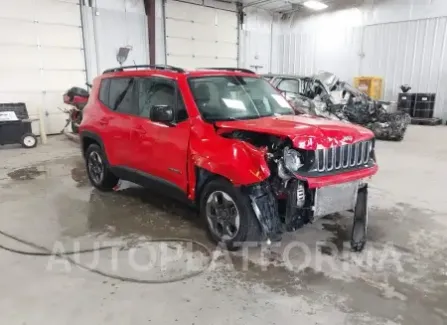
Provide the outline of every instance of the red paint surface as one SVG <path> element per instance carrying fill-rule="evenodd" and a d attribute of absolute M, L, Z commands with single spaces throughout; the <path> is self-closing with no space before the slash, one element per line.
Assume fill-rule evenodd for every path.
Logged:
<path fill-rule="evenodd" d="M 287 115 L 276 117 L 267 117 L 251 120 L 221 122 L 215 123 L 221 128 L 231 130 L 245 130 L 271 134 L 281 136 L 286 136 L 290 138 L 296 148 L 310 150 L 314 150 L 320 147 L 329 147 L 343 144 L 347 144 L 372 138 L 375 135 L 369 130 L 360 126 L 321 118 L 308 116 Z"/>

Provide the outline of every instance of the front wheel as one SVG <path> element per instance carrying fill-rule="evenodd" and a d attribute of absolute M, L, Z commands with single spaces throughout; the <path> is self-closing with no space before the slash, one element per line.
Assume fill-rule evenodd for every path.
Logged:
<path fill-rule="evenodd" d="M 207 225 L 208 232 L 212 240 L 230 250 L 236 250 L 241 248 L 242 243 L 251 240 L 255 241 L 259 240 L 261 232 L 260 225 L 253 211 L 248 195 L 242 193 L 240 189 L 235 187 L 225 179 L 216 179 L 209 182 L 205 187 L 202 193 L 200 201 L 200 213 Z"/>

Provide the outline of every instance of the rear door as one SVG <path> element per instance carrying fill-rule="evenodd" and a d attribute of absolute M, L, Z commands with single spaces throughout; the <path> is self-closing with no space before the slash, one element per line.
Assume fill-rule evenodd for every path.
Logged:
<path fill-rule="evenodd" d="M 157 179 L 171 184 L 186 192 L 187 186 L 187 159 L 190 131 L 190 125 L 182 97 L 177 87 L 177 83 L 175 80 L 158 77 L 140 78 L 138 82 L 139 117 L 135 118 L 134 125 L 131 135 L 132 142 L 136 147 L 134 151 L 139 152 L 133 155 L 134 168 Z M 169 126 L 165 124 L 152 122 L 149 117 L 151 109 L 157 105 L 167 105 L 173 108 L 176 113 L 176 120 L 174 124 Z"/>
<path fill-rule="evenodd" d="M 103 140 L 105 145 L 107 156 L 111 165 L 118 166 L 128 166 L 130 162 L 129 158 L 131 154 L 130 139 L 130 133 L 133 126 L 133 115 L 138 113 L 137 103 L 135 101 L 135 78 L 112 78 L 108 80 L 108 94 L 99 95 L 104 97 L 103 102 L 107 107 L 110 112 L 102 117 L 99 122 L 103 130 Z"/>

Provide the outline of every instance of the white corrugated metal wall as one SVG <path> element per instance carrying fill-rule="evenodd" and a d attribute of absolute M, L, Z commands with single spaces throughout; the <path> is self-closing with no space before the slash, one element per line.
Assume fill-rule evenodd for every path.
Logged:
<path fill-rule="evenodd" d="M 83 6 L 82 10 L 83 22 L 84 39 L 87 56 L 87 65 L 88 77 L 90 81 L 104 70 L 108 68 L 119 66 L 116 57 L 117 52 L 120 47 L 131 47 L 128 58 L 124 65 L 143 64 L 149 64 L 149 53 L 147 19 L 145 12 L 143 0 L 98 0 L 93 2 L 93 7 Z"/>
<path fill-rule="evenodd" d="M 443 109 L 447 106 L 447 62 L 446 48 L 447 38 L 447 17 L 404 22 L 374 25 L 364 27 L 363 46 L 364 57 L 361 61 L 360 75 L 377 75 L 383 77 L 385 82 L 384 89 L 384 99 L 396 99 L 400 91 L 399 86 L 406 83 L 412 86 L 412 92 L 427 93 L 437 93 L 435 114 L 447 118 L 446 113 Z"/>
<path fill-rule="evenodd" d="M 418 0 L 409 0 L 404 4 L 398 0 L 390 0 L 379 4 L 325 13 L 309 17 L 292 17 L 286 20 L 275 19 L 273 28 L 272 51 L 264 51 L 266 56 L 271 52 L 271 68 L 261 72 L 311 74 L 323 70 L 330 71 L 351 82 L 356 75 L 377 75 L 383 77 L 385 82 L 384 99 L 396 101 L 400 84 L 409 83 L 415 92 L 437 92 L 435 116 L 447 120 L 447 40 L 447 1 L 443 0 L 422 1 Z M 269 23 L 272 18 L 258 12 L 248 13 L 248 18 L 259 26 Z M 265 40 L 266 35 L 255 32 L 247 32 L 245 39 L 245 44 L 259 44 Z M 243 54 L 245 58 L 242 66 L 247 67 L 256 62 L 255 55 L 247 48 Z"/>
<path fill-rule="evenodd" d="M 0 10 L 0 50 L 2 54 L 0 62 L 0 102 L 26 102 L 30 118 L 38 118 L 38 108 L 42 108 L 44 115 L 44 122 L 47 133 L 56 133 L 60 131 L 65 123 L 66 115 L 59 110 L 57 106 L 62 106 L 62 95 L 65 90 L 76 84 L 82 85 L 85 81 L 85 65 L 83 49 L 80 10 L 78 0 L 15 0 L 13 1 L 3 1 Z M 33 125 L 33 131 L 39 135 L 39 125 L 36 121 Z"/>

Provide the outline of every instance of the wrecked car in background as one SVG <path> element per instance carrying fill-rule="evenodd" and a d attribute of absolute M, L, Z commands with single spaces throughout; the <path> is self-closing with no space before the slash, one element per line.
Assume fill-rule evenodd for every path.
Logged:
<path fill-rule="evenodd" d="M 323 72 L 312 77 L 283 75 L 267 75 L 270 83 L 282 92 L 293 106 L 297 114 L 308 114 L 352 123 L 361 125 L 373 131 L 377 139 L 386 140 L 401 141 L 404 137 L 407 128 L 411 121 L 409 114 L 396 111 L 396 104 L 391 102 L 373 100 L 364 93 L 344 81 L 340 81 L 338 77 L 331 73 Z"/>

